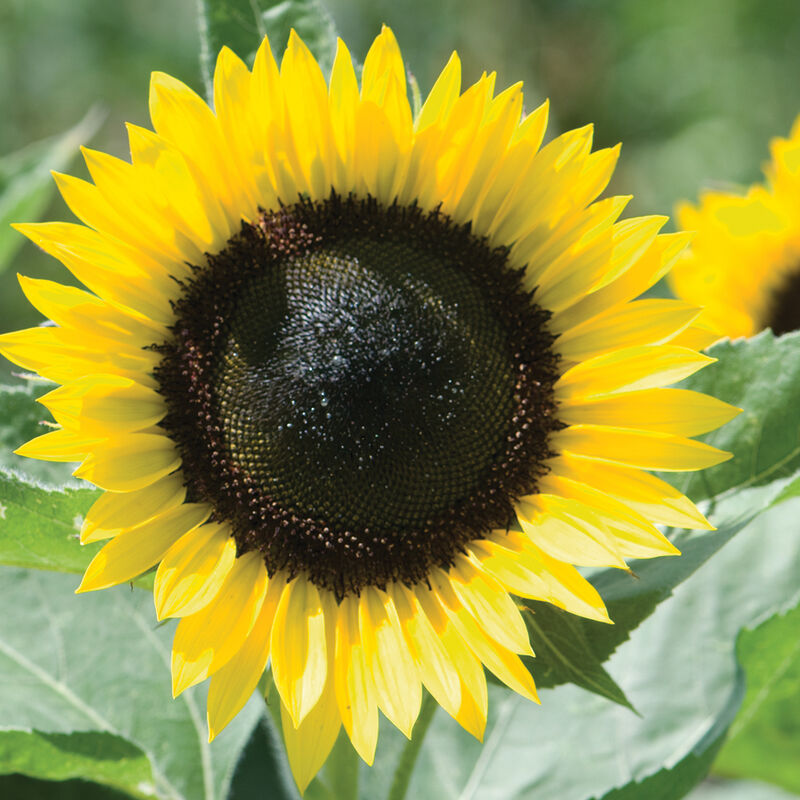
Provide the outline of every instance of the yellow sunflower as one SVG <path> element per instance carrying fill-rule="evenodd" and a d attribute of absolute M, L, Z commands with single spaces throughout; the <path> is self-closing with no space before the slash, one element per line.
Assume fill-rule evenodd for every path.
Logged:
<path fill-rule="evenodd" d="M 700 309 L 678 300 L 634 298 L 664 275 L 686 245 L 686 234 L 658 235 L 663 216 L 618 220 L 628 197 L 596 200 L 612 174 L 619 148 L 591 151 L 592 127 L 569 131 L 542 147 L 547 104 L 525 116 L 520 84 L 496 94 L 494 73 L 461 91 L 459 58 L 453 54 L 415 120 L 407 100 L 406 72 L 392 31 L 384 28 L 366 56 L 360 88 L 349 53 L 340 41 L 329 84 L 308 49 L 293 33 L 279 68 L 265 40 L 251 70 L 226 48 L 216 63 L 213 111 L 188 87 L 163 73 L 154 73 L 149 103 L 155 132 L 129 125 L 131 163 L 85 149 L 92 183 L 56 174 L 59 190 L 82 223 L 21 224 L 20 230 L 67 266 L 89 291 L 21 277 L 26 297 L 56 325 L 5 334 L 0 344 L 8 359 L 62 385 L 41 399 L 61 427 L 19 448 L 27 457 L 82 462 L 75 473 L 106 491 L 86 515 L 81 541 L 110 540 L 89 565 L 78 592 L 112 587 L 156 566 L 154 594 L 158 618 L 179 617 L 171 656 L 174 694 L 210 677 L 207 721 L 213 739 L 245 704 L 269 662 L 279 697 L 290 764 L 302 790 L 324 762 L 342 725 L 365 762 L 375 757 L 379 711 L 410 737 L 425 689 L 467 730 L 481 738 L 488 710 L 484 666 L 515 691 L 536 701 L 534 682 L 520 657 L 534 654 L 514 595 L 542 600 L 591 619 L 609 621 L 602 600 L 573 565 L 625 567 L 625 559 L 677 553 L 655 525 L 710 527 L 690 501 L 647 470 L 696 470 L 720 463 L 729 455 L 690 438 L 725 423 L 737 410 L 708 396 L 666 387 L 712 361 L 685 346 Z"/>
<path fill-rule="evenodd" d="M 788 139 L 775 139 L 771 144 L 771 162 L 765 167 L 766 183 L 751 186 L 744 194 L 714 191 L 701 194 L 699 205 L 683 204 L 677 210 L 678 221 L 683 228 L 695 232 L 691 248 L 677 263 L 670 276 L 671 285 L 677 296 L 689 302 L 706 306 L 702 320 L 720 333 L 731 337 L 750 336 L 769 326 L 777 336 L 800 328 L 800 117 L 797 118 Z"/>

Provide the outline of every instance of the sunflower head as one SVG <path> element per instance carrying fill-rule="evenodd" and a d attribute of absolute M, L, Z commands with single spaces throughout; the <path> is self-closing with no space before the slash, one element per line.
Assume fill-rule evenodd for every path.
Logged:
<path fill-rule="evenodd" d="M 25 456 L 81 463 L 74 473 L 106 490 L 85 517 L 82 542 L 108 540 L 88 567 L 79 591 L 105 589 L 156 567 L 154 595 L 157 616 L 178 618 L 171 661 L 175 694 L 209 677 L 208 720 L 212 739 L 243 706 L 269 663 L 278 692 L 289 759 L 302 789 L 323 763 L 343 725 L 358 753 L 371 764 L 377 741 L 379 711 L 410 737 L 424 689 L 466 729 L 481 737 L 488 713 L 484 666 L 512 689 L 535 701 L 534 681 L 520 656 L 533 655 L 527 629 L 513 595 L 542 600 L 591 619 L 609 621 L 602 600 L 574 566 L 625 566 L 625 559 L 677 553 L 656 525 L 704 528 L 709 524 L 686 497 L 646 470 L 701 470 L 728 455 L 690 438 L 726 422 L 737 411 L 708 396 L 666 387 L 712 361 L 694 351 L 696 307 L 676 300 L 634 299 L 666 273 L 686 245 L 685 234 L 658 235 L 665 218 L 620 219 L 626 198 L 597 199 L 611 177 L 619 148 L 591 152 L 591 127 L 565 133 L 542 147 L 548 105 L 525 114 L 519 84 L 497 93 L 493 74 L 462 90 L 458 57 L 454 53 L 415 119 L 408 103 L 404 65 L 392 32 L 384 28 L 365 59 L 360 87 L 342 41 L 328 82 L 305 45 L 293 34 L 279 68 L 265 39 L 251 70 L 226 48 L 218 57 L 212 110 L 188 86 L 160 73 L 153 74 L 150 103 L 154 132 L 129 125 L 131 162 L 84 150 L 93 182 L 57 175 L 63 197 L 81 222 L 18 226 L 34 241 L 63 262 L 89 291 L 22 278 L 24 293 L 55 325 L 3 335 L 0 346 L 9 359 L 61 385 L 41 399 L 60 427 L 20 447 Z"/>
<path fill-rule="evenodd" d="M 677 263 L 670 276 L 671 287 L 679 298 L 705 306 L 704 321 L 707 326 L 731 337 L 750 336 L 765 328 L 771 328 L 776 335 L 800 329 L 800 163 L 800 118 L 797 119 L 788 139 L 775 139 L 771 144 L 771 160 L 765 168 L 766 182 L 750 186 L 744 193 L 711 191 L 704 193 L 697 205 L 684 204 L 678 208 L 678 221 L 685 230 L 694 231 L 692 247 Z"/>

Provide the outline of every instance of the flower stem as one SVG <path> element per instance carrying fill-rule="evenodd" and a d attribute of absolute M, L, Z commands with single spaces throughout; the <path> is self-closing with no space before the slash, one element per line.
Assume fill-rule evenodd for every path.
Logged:
<path fill-rule="evenodd" d="M 422 707 L 412 733 L 412 737 L 406 744 L 399 760 L 389 792 L 386 800 L 404 800 L 413 772 L 416 761 L 426 734 L 438 705 L 431 695 L 426 692 L 423 696 Z"/>

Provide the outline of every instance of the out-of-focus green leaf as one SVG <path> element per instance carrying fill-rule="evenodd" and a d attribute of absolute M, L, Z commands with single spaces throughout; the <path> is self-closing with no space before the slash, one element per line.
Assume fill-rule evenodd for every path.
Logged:
<path fill-rule="evenodd" d="M 602 797 L 601 800 L 664 800 L 680 800 L 706 776 L 725 736 L 725 727 L 737 709 L 741 700 L 741 692 L 733 692 L 727 709 L 728 713 L 722 716 L 718 734 L 710 742 L 708 737 L 671 768 L 665 768 L 641 781 L 633 781 L 621 788 L 613 789 Z"/>
<path fill-rule="evenodd" d="M 236 0 L 200 0 L 201 57 L 207 96 L 212 97 L 211 89 L 216 55 L 226 45 L 252 66 L 255 53 L 263 37 L 268 35 L 273 54 L 280 59 L 292 29 L 296 31 L 317 59 L 325 74 L 329 73 L 335 56 L 337 35 L 333 20 L 321 0 Z"/>
<path fill-rule="evenodd" d="M 130 761 L 122 759 L 112 782 L 119 787 L 133 778 L 138 782 L 128 790 L 170 800 L 225 800 L 239 756 L 263 712 L 263 702 L 254 697 L 226 729 L 209 745 L 205 717 L 205 687 L 197 687 L 171 699 L 169 668 L 173 624 L 157 625 L 150 594 L 126 586 L 85 595 L 74 595 L 74 578 L 35 570 L 1 569 L 0 580 L 0 606 L 9 612 L 0 616 L 0 715 L 4 730 L 80 736 L 71 749 L 78 750 L 89 732 L 98 735 L 97 741 L 118 754 L 121 739 L 130 744 L 129 754 L 141 750 L 150 762 L 151 778 L 149 787 L 130 771 Z M 112 758 L 106 758 L 102 774 L 88 765 L 86 777 L 111 783 Z M 65 738 L 59 747 L 68 752 Z"/>
<path fill-rule="evenodd" d="M 724 492 L 738 492 L 747 487 L 760 486 L 790 475 L 800 467 L 800 331 L 777 338 L 767 329 L 754 338 L 720 342 L 708 350 L 709 354 L 719 360 L 685 381 L 682 386 L 712 395 L 742 408 L 743 412 L 737 418 L 703 438 L 709 444 L 734 453 L 732 459 L 714 468 L 672 478 L 676 485 L 695 501 L 719 496 Z"/>
<path fill-rule="evenodd" d="M 687 796 L 687 800 L 796 800 L 799 795 L 789 793 L 777 787 L 767 784 L 753 781 L 721 779 L 713 775 L 697 787 Z"/>
<path fill-rule="evenodd" d="M 747 693 L 740 713 L 733 725 L 714 769 L 724 775 L 765 780 L 800 795 L 800 605 L 784 615 L 774 617 L 751 631 L 743 631 L 736 651 L 747 676 Z M 797 532 L 787 529 L 786 536 Z"/>
<path fill-rule="evenodd" d="M 38 219 L 45 209 L 55 188 L 50 171 L 66 169 L 78 152 L 79 146 L 88 142 L 97 130 L 104 116 L 98 109 L 92 109 L 78 124 L 64 134 L 31 144 L 23 149 L 0 158 L 0 271 L 6 269 L 25 238 L 9 227 L 11 223 L 24 221 L 29 222 Z"/>
<path fill-rule="evenodd" d="M 265 793 L 265 788 L 269 786 L 269 800 L 299 800 L 300 796 L 289 769 L 286 753 L 280 731 L 271 721 L 268 715 L 264 715 L 261 724 L 256 726 L 237 766 L 227 800 L 252 800 L 259 797 Z M 312 800 L 312 789 L 317 781 L 313 781 L 304 799 Z"/>
<path fill-rule="evenodd" d="M 0 736 L 0 772 L 18 773 L 49 781 L 67 781 L 76 777 L 118 788 L 138 798 L 154 797 L 152 775 L 149 761 L 142 751 L 124 739 L 106 733 L 96 732 L 61 734 L 15 731 L 1 731 Z M 0 797 L 8 798 L 14 795 L 3 793 L 3 779 L 0 777 Z"/>
<path fill-rule="evenodd" d="M 800 499 L 792 499 L 773 507 L 757 517 L 674 591 L 613 655 L 606 668 L 637 710 L 637 715 L 601 697 L 588 695 L 577 687 L 567 685 L 541 692 L 542 706 L 536 706 L 500 687 L 490 687 L 490 715 L 483 746 L 462 731 L 445 713 L 438 711 L 421 754 L 408 796 L 434 800 L 537 800 L 542 797 L 576 800 L 599 797 L 674 769 L 692 755 L 705 759 L 731 720 L 742 694 L 741 673 L 735 660 L 735 642 L 739 631 L 796 604 L 800 569 L 800 537 L 786 536 L 800 512 Z M 382 728 L 378 759 L 396 760 L 401 738 Z M 361 798 L 383 798 L 380 775 L 374 781 L 369 770 L 361 771 Z M 691 773 L 691 761 L 680 767 L 684 782 Z"/>
<path fill-rule="evenodd" d="M 61 490 L 42 487 L 0 469 L 0 564 L 77 573 L 83 572 L 101 544 L 80 545 L 78 538 L 84 515 L 98 495 L 98 490 L 90 488 L 65 488 Z"/>
<path fill-rule="evenodd" d="M 70 780 L 59 782 L 33 779 L 22 775 L 0 776 L 0 796 L 6 800 L 125 800 L 132 796 L 105 786 L 80 780 Z"/>

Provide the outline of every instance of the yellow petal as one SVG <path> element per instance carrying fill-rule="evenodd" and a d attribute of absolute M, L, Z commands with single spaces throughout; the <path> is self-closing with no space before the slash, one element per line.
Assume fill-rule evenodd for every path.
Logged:
<path fill-rule="evenodd" d="M 83 460 L 93 447 L 97 446 L 101 439 L 63 429 L 57 429 L 39 436 L 22 445 L 14 451 L 17 455 L 42 460 L 60 462 L 73 462 Z"/>
<path fill-rule="evenodd" d="M 417 131 L 420 132 L 433 125 L 440 123 L 445 119 L 459 95 L 461 82 L 461 62 L 455 50 L 451 55 L 445 67 L 439 75 L 423 105 L 415 126 Z"/>
<path fill-rule="evenodd" d="M 490 539 L 479 540 L 470 544 L 470 557 L 476 559 L 484 570 L 490 573 L 511 592 L 521 597 L 527 597 L 552 603 L 570 612 L 603 622 L 610 622 L 603 601 L 593 586 L 586 581 L 574 567 L 551 558 L 533 544 L 528 537 L 515 531 L 495 531 Z"/>
<path fill-rule="evenodd" d="M 333 178 L 334 154 L 333 133 L 331 127 L 327 86 L 319 66 L 310 51 L 292 29 L 280 69 L 280 79 L 287 105 L 288 120 L 301 166 L 309 185 L 311 200 L 318 200 L 328 196 Z"/>
<path fill-rule="evenodd" d="M 565 359 L 576 362 L 583 361 L 619 348 L 655 344 L 665 341 L 690 324 L 700 312 L 698 308 L 681 302 L 665 299 L 645 299 L 632 302 L 619 308 L 614 308 L 562 333 L 556 344 L 558 350 Z"/>
<path fill-rule="evenodd" d="M 281 717 L 283 734 L 290 766 L 301 793 L 303 792 L 324 763 L 335 743 L 342 724 L 336 697 L 334 663 L 336 636 L 336 626 L 334 620 L 337 613 L 335 600 L 332 594 L 323 590 L 323 604 L 328 615 L 326 622 L 326 647 L 327 665 L 325 686 L 318 701 L 296 727 L 291 715 L 281 700 Z"/>
<path fill-rule="evenodd" d="M 229 527 L 212 522 L 188 532 L 172 545 L 162 559 L 155 576 L 154 599 L 158 620 L 172 616 L 188 616 L 204 608 L 218 593 L 225 578 L 233 565 L 236 555 L 236 545 Z"/>
<path fill-rule="evenodd" d="M 285 706 L 281 701 L 281 715 L 283 735 L 290 767 L 300 793 L 303 794 L 311 781 L 326 761 L 337 739 L 341 724 L 335 697 L 331 686 L 325 690 L 317 703 L 304 718 L 296 728 L 293 723 L 292 718 Z"/>
<path fill-rule="evenodd" d="M 549 462 L 552 472 L 589 484 L 596 489 L 620 500 L 647 518 L 664 525 L 708 530 L 713 528 L 690 500 L 669 484 L 659 478 L 636 468 L 581 457 L 570 454 L 563 454 Z"/>
<path fill-rule="evenodd" d="M 87 568 L 77 592 L 91 591 L 106 588 L 131 580 L 158 563 L 171 545 L 185 533 L 203 523 L 211 513 L 211 507 L 203 504 L 185 504 L 157 516 L 139 526 L 123 531 L 104 546 L 97 554 Z"/>
<path fill-rule="evenodd" d="M 608 566 L 624 568 L 625 563 L 612 535 L 592 508 L 576 500 L 549 494 L 541 493 L 523 498 L 517 505 L 517 517 L 524 531 L 535 545 L 552 557 L 568 563 L 584 566 Z"/>
<path fill-rule="evenodd" d="M 637 558 L 647 558 L 664 555 L 676 555 L 680 552 L 646 519 L 620 501 L 614 499 L 588 485 L 556 475 L 550 474 L 543 478 L 540 487 L 541 491 L 559 494 L 569 500 L 582 502 L 588 506 L 614 538 L 615 546 L 624 557 Z"/>
<path fill-rule="evenodd" d="M 426 616 L 458 671 L 461 682 L 460 686 L 461 704 L 454 718 L 477 738 L 482 739 L 487 717 L 488 705 L 488 696 L 484 671 L 481 663 L 457 630 L 436 596 L 426 585 L 417 584 L 413 591 Z"/>
<path fill-rule="evenodd" d="M 362 759 L 369 765 L 373 763 L 377 742 L 379 725 L 376 692 L 372 675 L 368 667 L 359 629 L 359 599 L 354 596 L 345 596 L 339 606 L 336 631 L 336 649 L 334 665 L 336 699 L 343 724 L 354 747 Z"/>
<path fill-rule="evenodd" d="M 292 717 L 295 726 L 299 725 L 319 700 L 326 682 L 327 665 L 326 624 L 334 624 L 334 619 L 327 620 L 321 596 L 315 585 L 301 575 L 289 582 L 277 607 L 271 638 L 271 656 L 273 677 L 280 696 Z"/>
<path fill-rule="evenodd" d="M 81 543 L 83 544 L 113 537 L 125 529 L 137 526 L 156 515 L 170 510 L 181 504 L 185 497 L 186 491 L 181 473 L 176 473 L 161 479 L 152 485 L 134 492 L 120 493 L 106 492 L 99 497 L 88 511 L 81 527 Z"/>
<path fill-rule="evenodd" d="M 130 433 L 150 427 L 160 421 L 166 415 L 166 407 L 163 397 L 153 390 L 137 383 L 132 379 L 116 375 L 89 375 L 41 396 L 38 401 L 48 408 L 59 423 L 98 437 L 121 433 Z"/>
<path fill-rule="evenodd" d="M 260 613 L 267 590 L 267 575 L 263 560 L 258 552 L 250 552 L 236 559 L 219 592 L 212 602 L 195 614 L 182 618 L 176 627 L 172 655 L 172 679 L 174 696 L 211 675 L 223 666 L 242 648 Z"/>
<path fill-rule="evenodd" d="M 434 569 L 430 576 L 435 595 L 459 632 L 478 658 L 502 681 L 512 689 L 523 696 L 535 702 L 539 702 L 533 678 L 518 656 L 486 635 L 476 622 L 474 618 L 461 604 L 454 592 L 447 576 L 442 570 Z"/>
<path fill-rule="evenodd" d="M 224 665 L 211 676 L 207 704 L 207 714 L 210 742 L 235 717 L 253 693 L 267 664 L 271 631 L 275 612 L 279 600 L 285 586 L 285 579 L 279 574 L 269 580 L 266 594 L 262 607 L 250 633 L 237 653 Z"/>
<path fill-rule="evenodd" d="M 378 705 L 390 721 L 409 738 L 420 709 L 422 693 L 419 675 L 404 638 L 394 603 L 386 593 L 373 587 L 368 587 L 361 592 L 359 612 L 360 631 L 368 666 L 372 673 L 377 694 Z"/>
<path fill-rule="evenodd" d="M 91 373 L 115 373 L 124 375 L 146 385 L 155 386 L 155 380 L 148 374 L 160 363 L 161 356 L 153 351 L 135 350 L 120 346 L 118 342 L 87 338 L 83 333 L 54 327 L 38 327 L 0 334 L 0 352 L 12 362 L 57 383 L 68 383 L 83 375 Z"/>
<path fill-rule="evenodd" d="M 179 287 L 170 279 L 169 274 L 181 275 L 185 267 L 177 262 L 169 262 L 169 270 L 141 252 L 127 249 L 119 242 L 113 243 L 101 234 L 83 225 L 60 222 L 20 224 L 13 226 L 46 252 L 61 261 L 79 281 L 100 297 L 124 305 L 162 324 L 170 324 L 174 315 L 168 303 Z"/>
<path fill-rule="evenodd" d="M 688 233 L 660 234 L 642 257 L 632 264 L 630 268 L 615 280 L 579 300 L 571 306 L 553 315 L 548 326 L 556 333 L 563 333 L 592 320 L 599 315 L 607 313 L 612 315 L 622 308 L 624 304 L 643 293 L 667 273 L 689 243 L 691 237 Z"/>
<path fill-rule="evenodd" d="M 393 600 L 401 626 L 423 683 L 440 705 L 452 716 L 456 716 L 461 705 L 461 679 L 447 652 L 413 593 L 402 584 L 391 584 L 387 589 Z"/>
<path fill-rule="evenodd" d="M 692 439 L 667 434 L 628 430 L 619 428 L 585 425 L 576 425 L 553 434 L 551 444 L 555 451 L 567 451 L 576 455 L 625 464 L 646 469 L 669 471 L 697 470 L 717 465 L 731 458 L 731 454 Z"/>
<path fill-rule="evenodd" d="M 359 89 L 350 53 L 342 40 L 338 38 L 336 54 L 332 68 L 329 92 L 329 102 L 332 125 L 339 158 L 339 168 L 336 175 L 335 188 L 342 194 L 347 193 L 354 184 L 355 117 L 359 101 Z"/>
<path fill-rule="evenodd" d="M 87 336 L 95 336 L 113 341 L 134 351 L 163 340 L 167 332 L 167 328 L 133 312 L 127 312 L 106 302 L 83 290 L 48 280 L 34 279 L 19 274 L 19 283 L 28 300 L 44 315 L 59 325 L 79 329 Z"/>
<path fill-rule="evenodd" d="M 617 350 L 582 362 L 563 373 L 556 386 L 557 395 L 560 402 L 575 398 L 581 398 L 661 387 L 682 380 L 715 360 L 690 349 L 668 345 L 645 346 Z"/>
<path fill-rule="evenodd" d="M 589 424 L 635 429 L 688 436 L 694 436 L 716 429 L 739 414 L 741 410 L 710 396 L 688 390 L 664 388 L 657 388 L 629 392 L 595 399 L 562 401 L 559 405 L 558 419 L 567 424 Z"/>
<path fill-rule="evenodd" d="M 163 138 L 177 147 L 204 179 L 219 199 L 228 217 L 231 229 L 235 230 L 242 216 L 253 217 L 258 209 L 250 206 L 250 201 L 243 189 L 243 182 L 232 162 L 219 127 L 218 120 L 202 99 L 184 83 L 161 72 L 152 72 L 151 77 L 149 107 L 154 129 Z"/>
<path fill-rule="evenodd" d="M 532 655 L 527 629 L 518 609 L 503 587 L 478 568 L 475 564 L 461 554 L 454 558 L 454 564 L 448 574 L 450 584 L 463 607 L 467 610 L 490 637 L 511 651 Z"/>
<path fill-rule="evenodd" d="M 85 479 L 106 490 L 122 492 L 138 490 L 150 485 L 177 469 L 180 465 L 181 461 L 172 441 L 162 434 L 135 433 L 118 437 L 94 446 L 91 453 L 74 473 L 78 477 Z"/>

